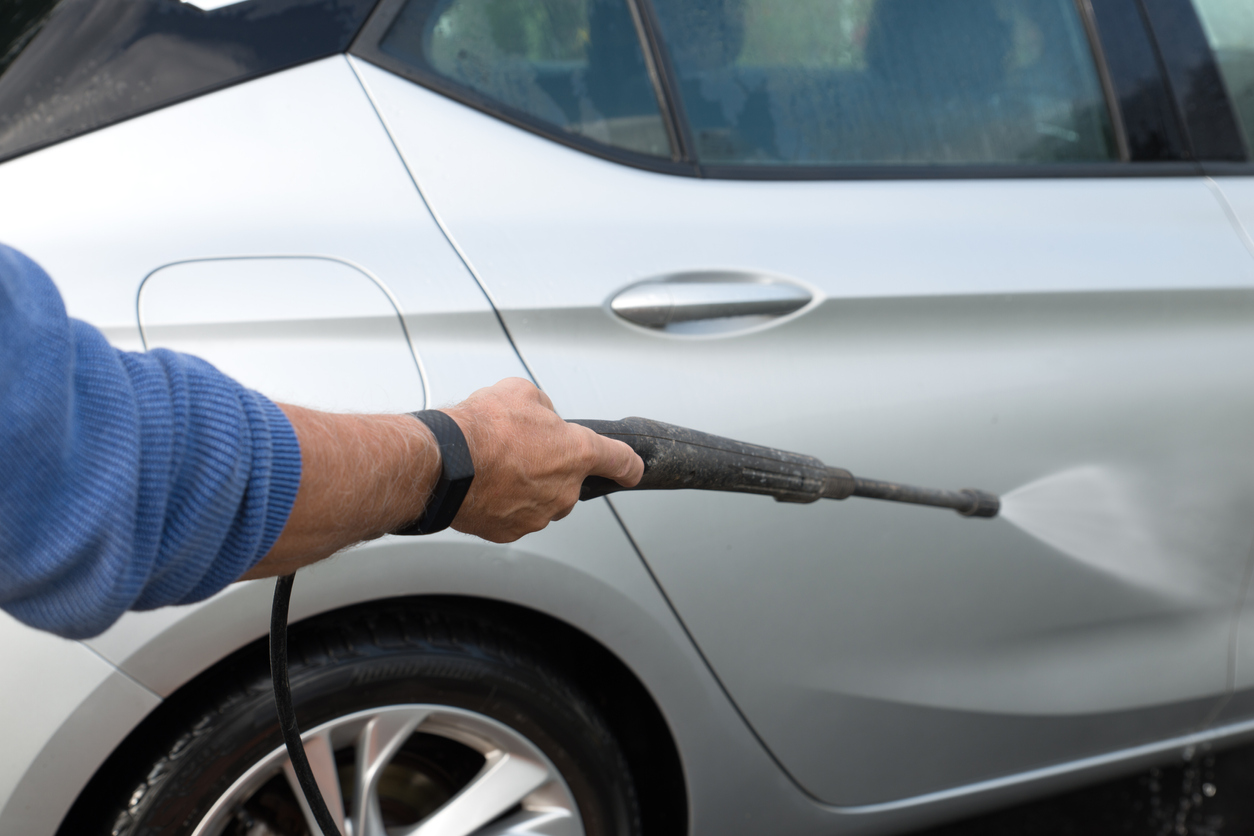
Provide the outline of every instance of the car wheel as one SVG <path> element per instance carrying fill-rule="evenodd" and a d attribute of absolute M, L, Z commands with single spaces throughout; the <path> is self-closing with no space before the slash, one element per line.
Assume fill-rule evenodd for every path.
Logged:
<path fill-rule="evenodd" d="M 442 611 L 414 611 L 391 604 L 292 628 L 290 650 L 293 699 L 313 770 L 344 836 L 481 836 L 525 833 L 552 836 L 636 836 L 641 828 L 632 780 L 617 743 L 591 703 L 520 640 L 487 622 Z M 172 746 L 148 768 L 116 817 L 112 832 L 118 836 L 294 836 L 320 833 L 297 787 L 280 735 L 268 674 L 260 670 L 187 724 Z"/>

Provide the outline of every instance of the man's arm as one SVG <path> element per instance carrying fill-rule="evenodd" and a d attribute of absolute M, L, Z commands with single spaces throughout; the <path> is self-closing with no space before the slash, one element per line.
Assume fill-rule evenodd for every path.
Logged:
<path fill-rule="evenodd" d="M 249 579 L 289 573 L 356 543 L 394 531 L 420 517 L 442 469 L 438 447 L 426 425 L 407 415 L 353 415 L 326 413 L 280 404 L 296 432 L 301 447 L 302 473 L 299 490 L 285 529 L 267 555 L 243 577 Z M 548 397 L 524 379 L 512 378 L 478 391 L 458 406 L 443 410 L 456 420 L 466 438 L 476 472 L 472 485 L 452 528 L 495 542 L 510 542 L 568 514 L 578 499 L 580 483 L 589 475 L 605 476 L 631 487 L 643 476 L 643 462 L 626 444 L 599 436 L 582 426 L 568 424 L 557 416 Z"/>
<path fill-rule="evenodd" d="M 0 608 L 32 626 L 72 638 L 92 637 L 109 627 L 123 612 L 201 601 L 240 578 L 286 573 L 357 542 L 403 527 L 419 517 L 440 471 L 439 450 L 425 425 L 408 416 L 336 415 L 277 405 L 194 357 L 160 349 L 138 354 L 118 351 L 92 326 L 69 319 L 51 279 L 30 260 L 0 245 Z M 482 391 L 447 411 L 465 432 L 477 473 L 454 527 L 495 541 L 510 541 L 570 511 L 583 478 L 592 473 L 632 481 L 643 468 L 629 448 L 560 421 L 543 395 L 525 381 L 511 380 Z"/>
<path fill-rule="evenodd" d="M 144 353 L 119 352 L 92 326 L 69 319 L 53 282 L 35 263 L 0 245 L 0 607 L 26 624 L 74 639 L 100 634 L 126 611 L 202 601 L 238 578 L 271 549 L 284 528 L 298 492 L 302 467 L 298 438 L 280 408 L 194 357 L 160 349 Z"/>

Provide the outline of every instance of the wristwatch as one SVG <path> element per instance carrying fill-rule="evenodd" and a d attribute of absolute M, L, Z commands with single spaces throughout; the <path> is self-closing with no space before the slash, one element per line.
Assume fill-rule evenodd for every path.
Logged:
<path fill-rule="evenodd" d="M 456 422 L 446 414 L 438 410 L 423 410 L 410 414 L 429 428 L 437 441 L 441 456 L 442 471 L 422 516 L 392 533 L 400 535 L 422 535 L 436 533 L 449 527 L 458 513 L 473 480 L 474 468 L 468 445 L 464 435 Z"/>

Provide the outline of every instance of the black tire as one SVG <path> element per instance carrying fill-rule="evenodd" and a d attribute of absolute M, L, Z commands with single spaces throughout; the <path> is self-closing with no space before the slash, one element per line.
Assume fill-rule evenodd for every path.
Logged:
<path fill-rule="evenodd" d="M 517 636 L 509 635 L 491 623 L 444 608 L 413 610 L 398 604 L 380 604 L 295 626 L 290 637 L 290 672 L 294 704 L 302 732 L 366 709 L 395 705 L 430 704 L 473 712 L 503 724 L 540 749 L 573 796 L 586 836 L 637 836 L 641 831 L 632 778 L 614 737 L 591 704 Z M 117 801 L 110 831 L 117 836 L 189 836 L 214 804 L 250 768 L 282 745 L 268 672 L 257 669 L 226 690 L 209 711 L 190 719 L 167 751 L 141 771 L 133 792 Z M 412 788 L 398 803 L 404 824 L 422 818 L 443 801 L 471 779 L 484 763 L 482 756 L 416 733 L 406 745 L 406 765 L 432 784 L 415 802 Z M 281 773 L 243 803 L 223 833 L 227 836 L 258 833 L 296 836 L 310 832 Z"/>

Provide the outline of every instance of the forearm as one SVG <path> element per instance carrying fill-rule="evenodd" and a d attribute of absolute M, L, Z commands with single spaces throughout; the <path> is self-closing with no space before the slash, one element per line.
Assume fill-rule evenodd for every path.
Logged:
<path fill-rule="evenodd" d="M 302 470 L 301 481 L 286 527 L 266 556 L 242 577 L 249 579 L 289 573 L 352 545 L 399 529 L 420 518 L 441 473 L 439 446 L 426 426 L 409 415 L 342 415 L 280 405 L 300 441 Z M 638 483 L 644 464 L 624 443 L 603 438 L 584 427 L 563 422 L 546 396 L 527 381 L 508 379 L 471 395 L 466 401 L 444 410 L 462 429 L 475 469 L 475 477 L 451 527 L 496 542 L 511 542 L 566 515 L 577 502 L 582 481 L 590 474 L 615 479 L 628 486 Z"/>
<path fill-rule="evenodd" d="M 302 480 L 288 523 L 268 554 L 244 576 L 244 580 L 289 573 L 361 541 L 374 539 L 408 524 L 420 516 L 441 472 L 438 445 L 425 425 L 408 415 L 359 415 L 326 413 L 295 406 L 279 404 L 295 430 L 301 448 Z"/>

